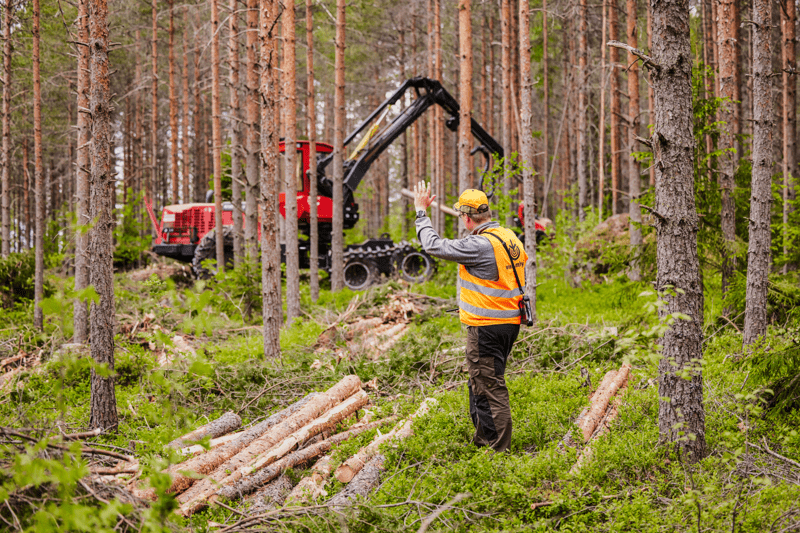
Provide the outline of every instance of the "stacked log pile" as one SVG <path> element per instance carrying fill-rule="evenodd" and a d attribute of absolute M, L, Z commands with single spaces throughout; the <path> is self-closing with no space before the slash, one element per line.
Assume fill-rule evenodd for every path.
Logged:
<path fill-rule="evenodd" d="M 227 500 L 249 499 L 257 509 L 267 510 L 282 506 L 287 498 L 290 502 L 299 503 L 325 495 L 323 487 L 333 471 L 334 462 L 328 453 L 335 446 L 353 437 L 394 421 L 395 417 L 371 422 L 373 413 L 365 409 L 363 418 L 338 433 L 334 433 L 342 422 L 346 424 L 370 402 L 358 376 L 347 376 L 325 392 L 313 393 L 248 429 L 240 431 L 241 419 L 232 411 L 169 443 L 165 449 L 180 450 L 187 459 L 164 470 L 172 478 L 168 492 L 176 495 L 181 515 L 188 516 L 223 498 Z M 347 492 L 349 502 L 357 494 L 366 495 L 376 485 L 383 463 L 379 451 L 380 444 L 410 436 L 412 421 L 428 412 L 436 401 L 428 398 L 411 417 L 398 423 L 392 430 L 384 434 L 379 431 L 375 439 L 337 469 L 337 479 L 355 483 Z M 140 469 L 137 461 L 127 461 L 93 474 L 121 482 L 128 480 L 120 474 L 138 473 Z M 294 490 L 284 474 L 287 469 L 315 462 L 311 476 Z M 136 478 L 127 483 L 132 493 L 139 498 L 155 501 L 156 492 Z M 206 446 L 194 444 L 199 440 L 207 440 Z"/>

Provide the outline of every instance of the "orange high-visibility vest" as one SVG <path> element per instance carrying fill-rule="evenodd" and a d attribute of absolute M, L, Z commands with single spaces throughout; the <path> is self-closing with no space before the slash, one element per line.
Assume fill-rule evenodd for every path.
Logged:
<path fill-rule="evenodd" d="M 509 256 L 502 244 L 497 239 L 487 237 L 492 244 L 499 275 L 498 280 L 494 281 L 482 279 L 471 275 L 463 265 L 459 265 L 459 275 L 461 287 L 459 305 L 461 322 L 467 325 L 474 326 L 501 324 L 520 324 L 519 303 L 522 297 Z M 489 228 L 482 233 L 489 232 L 498 237 L 506 244 L 513 259 L 520 281 L 524 288 L 525 280 L 525 264 L 528 257 L 521 242 L 511 230 L 504 228 Z"/>

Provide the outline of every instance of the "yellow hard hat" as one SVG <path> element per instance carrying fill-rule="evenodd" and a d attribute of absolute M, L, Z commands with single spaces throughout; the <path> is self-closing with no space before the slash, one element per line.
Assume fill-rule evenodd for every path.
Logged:
<path fill-rule="evenodd" d="M 466 189 L 461 195 L 456 203 L 454 204 L 453 209 L 460 213 L 469 215 L 488 212 L 489 208 L 488 199 L 484 192 L 476 189 Z"/>

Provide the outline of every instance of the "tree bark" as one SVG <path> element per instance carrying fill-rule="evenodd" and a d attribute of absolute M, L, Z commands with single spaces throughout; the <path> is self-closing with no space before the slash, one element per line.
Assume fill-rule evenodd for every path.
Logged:
<path fill-rule="evenodd" d="M 382 454 L 378 454 L 371 459 L 358 473 L 346 487 L 329 500 L 328 506 L 333 507 L 340 507 L 352 505 L 358 498 L 365 499 L 378 484 L 381 475 L 385 468 L 384 464 L 387 458 Z"/>
<path fill-rule="evenodd" d="M 579 39 L 578 62 L 578 93 L 577 158 L 578 200 L 577 205 L 579 218 L 582 222 L 585 218 L 585 208 L 587 204 L 587 177 L 588 171 L 586 158 L 587 146 L 587 89 L 588 79 L 586 74 L 587 68 L 587 0 L 580 0 L 578 21 Z"/>
<path fill-rule="evenodd" d="M 459 0 L 458 6 L 459 12 L 460 77 L 460 98 L 458 140 L 458 153 L 459 165 L 458 188 L 460 192 L 471 187 L 471 181 L 471 123 L 473 103 L 472 86 L 472 32 L 470 0 Z M 444 183 L 442 179 L 441 195 L 445 198 Z"/>
<path fill-rule="evenodd" d="M 604 205 L 605 199 L 604 195 L 605 181 L 605 135 L 606 131 L 605 124 L 606 120 L 605 116 L 606 78 L 606 56 L 607 4 L 606 0 L 601 0 L 601 7 L 602 11 L 601 20 L 601 58 L 600 77 L 601 75 L 599 100 L 598 147 L 598 217 L 599 221 L 604 221 Z"/>
<path fill-rule="evenodd" d="M 512 151 L 511 146 L 512 139 L 511 130 L 512 117 L 511 112 L 511 56 L 510 49 L 511 45 L 510 24 L 511 13 L 510 8 L 510 0 L 501 0 L 501 82 L 502 86 L 501 95 L 502 144 L 505 152 L 503 164 L 503 181 L 502 190 L 504 194 L 508 194 L 511 187 L 511 170 L 510 159 Z"/>
<path fill-rule="evenodd" d="M 276 191 L 278 190 L 279 138 L 278 126 L 276 116 L 279 111 L 279 89 L 275 77 L 277 66 L 277 21 L 280 16 L 279 4 L 274 0 L 261 0 L 260 9 L 261 69 L 261 165 L 260 180 L 261 242 L 263 317 L 263 344 L 265 357 L 274 358 L 280 356 L 279 334 L 283 316 L 281 298 L 281 265 L 278 235 L 278 205 Z"/>
<path fill-rule="evenodd" d="M 630 202 L 629 206 L 630 222 L 629 228 L 630 244 L 633 249 L 633 260 L 628 274 L 630 279 L 636 281 L 641 279 L 639 263 L 638 259 L 642 242 L 641 228 L 637 225 L 642 222 L 639 200 L 641 193 L 641 184 L 639 164 L 632 154 L 637 151 L 637 137 L 639 133 L 639 119 L 640 105 L 638 62 L 636 57 L 629 51 L 627 55 L 628 73 L 629 120 L 628 135 L 628 166 Z M 638 48 L 637 15 L 637 0 L 627 0 L 627 44 L 633 48 Z"/>
<path fill-rule="evenodd" d="M 735 0 L 720 0 L 717 26 L 718 36 L 717 43 L 719 64 L 718 87 L 718 97 L 727 99 L 720 107 L 720 120 L 726 123 L 725 127 L 721 128 L 718 147 L 722 152 L 719 158 L 719 179 L 722 196 L 721 207 L 721 226 L 723 237 L 722 260 L 722 290 L 723 296 L 728 292 L 736 267 L 736 261 L 734 248 L 736 235 L 735 206 L 733 195 L 734 178 L 737 162 L 737 156 L 735 149 L 733 130 L 734 68 L 736 39 L 735 16 L 736 4 Z M 726 308 L 724 312 L 729 315 L 731 309 Z"/>
<path fill-rule="evenodd" d="M 4 44 L 3 49 L 3 84 L 2 107 L 2 152 L 1 156 L 2 166 L 0 181 L 0 206 L 2 222 L 0 256 L 7 257 L 11 252 L 11 210 L 10 163 L 10 102 L 12 89 L 11 84 L 11 36 L 12 14 L 13 7 L 12 0 L 5 0 L 5 17 L 3 29 Z"/>
<path fill-rule="evenodd" d="M 611 215 L 619 214 L 619 192 L 621 188 L 621 152 L 620 117 L 621 113 L 619 67 L 619 48 L 612 47 L 609 52 L 610 70 L 610 139 L 612 203 Z M 618 22 L 619 18 L 618 13 L 619 6 L 617 0 L 609 0 L 609 39 L 614 40 L 619 40 Z"/>
<path fill-rule="evenodd" d="M 237 269 L 242 264 L 243 244 L 243 227 L 241 163 L 240 159 L 241 151 L 239 134 L 240 130 L 239 111 L 240 107 L 239 88 L 239 44 L 238 21 L 238 0 L 229 0 L 229 86 L 229 112 L 231 116 L 229 127 L 231 142 L 230 148 L 232 200 L 233 210 L 232 214 L 234 230 L 233 241 L 233 251 L 234 265 Z"/>
<path fill-rule="evenodd" d="M 78 227 L 76 234 L 75 271 L 75 291 L 79 292 L 88 286 L 89 270 L 88 248 L 89 210 L 89 145 L 91 138 L 91 123 L 89 115 L 81 110 L 89 110 L 89 47 L 76 46 L 78 57 L 77 82 L 77 104 L 78 108 L 77 119 L 78 140 L 76 170 L 76 215 Z M 73 343 L 86 343 L 88 335 L 88 313 L 89 309 L 87 300 L 76 299 L 73 304 Z M 88 43 L 89 39 L 88 0 L 80 0 L 78 18 L 78 40 L 83 43 Z M 24 149 L 27 153 L 27 144 Z M 23 158 L 27 160 L 27 155 Z"/>
<path fill-rule="evenodd" d="M 648 84 L 648 102 L 649 122 L 652 126 L 655 122 L 655 101 L 652 80 Z M 648 53 L 652 54 L 653 45 L 652 44 L 652 8 L 649 2 L 647 2 L 647 25 Z M 650 165 L 649 186 L 653 188 L 655 187 L 656 170 L 654 165 Z"/>
<path fill-rule="evenodd" d="M 549 174 L 550 161 L 549 156 L 549 83 L 548 36 L 548 23 L 547 0 L 543 0 L 542 7 L 542 45 L 543 49 L 542 68 L 543 99 L 542 101 L 543 123 L 542 139 L 543 141 L 543 157 L 542 174 L 548 186 L 550 182 L 548 178 Z M 549 190 L 543 190 L 542 195 L 542 208 L 547 207 L 547 199 L 544 197 L 549 194 Z M 548 216 L 542 209 L 541 216 Z"/>
<path fill-rule="evenodd" d="M 783 134 L 783 159 L 782 163 L 783 185 L 783 256 L 787 258 L 790 249 L 789 224 L 790 203 L 795 197 L 794 191 L 795 185 L 794 176 L 797 172 L 796 143 L 796 77 L 795 73 L 796 63 L 795 41 L 796 35 L 796 8 L 793 0 L 782 3 L 781 15 L 782 41 L 782 70 Z M 789 265 L 787 261 L 783 268 L 783 273 L 787 274 Z"/>
<path fill-rule="evenodd" d="M 343 230 L 343 220 L 344 206 L 343 189 L 344 131 L 346 118 L 345 111 L 345 66 L 344 62 L 345 44 L 346 5 L 344 0 L 337 0 L 337 12 L 335 46 L 335 81 L 334 116 L 333 173 L 333 213 L 332 244 L 331 287 L 334 292 L 340 291 L 344 287 Z"/>
<path fill-rule="evenodd" d="M 221 130 L 220 73 L 218 0 L 211 0 L 211 22 L 212 38 L 211 43 L 212 67 L 212 144 L 215 206 L 215 227 L 217 236 L 223 236 L 222 186 L 221 181 L 222 168 L 221 159 L 221 149 L 222 145 Z M 224 238 L 216 238 L 216 246 L 217 268 L 220 274 L 224 273 L 225 267 Z"/>
<path fill-rule="evenodd" d="M 312 301 L 316 303 L 319 297 L 319 236 L 318 205 L 316 134 L 317 130 L 314 79 L 314 45 L 312 0 L 306 0 L 306 29 L 307 51 L 307 133 L 309 141 L 309 174 L 310 244 L 310 293 Z"/>
<path fill-rule="evenodd" d="M 283 83 L 283 111 L 285 134 L 285 148 L 284 152 L 285 170 L 285 180 L 286 268 L 286 296 L 287 312 L 286 320 L 289 325 L 301 315 L 299 289 L 299 257 L 298 214 L 297 199 L 298 185 L 296 173 L 297 153 L 296 134 L 297 126 L 296 101 L 296 51 L 295 4 L 294 0 L 284 0 L 285 10 L 282 17 L 283 49 L 283 63 L 282 67 Z"/>
<path fill-rule="evenodd" d="M 698 218 L 694 201 L 692 156 L 694 148 L 691 80 L 692 58 L 690 47 L 689 1 L 685 0 L 662 2 L 652 0 L 654 60 L 659 66 L 652 74 L 655 98 L 655 125 L 653 137 L 656 173 L 655 210 L 657 241 L 657 291 L 666 291 L 663 297 L 665 304 L 658 310 L 662 320 L 676 312 L 686 315 L 686 319 L 676 319 L 665 333 L 662 343 L 662 357 L 659 363 L 659 429 L 661 442 L 678 448 L 690 463 L 699 461 L 706 453 L 701 362 L 702 354 L 703 298 L 697 249 Z M 682 376 L 688 371 L 689 379 Z"/>
<path fill-rule="evenodd" d="M 115 224 L 113 217 L 113 196 L 114 180 L 110 158 L 113 135 L 111 128 L 111 118 L 112 112 L 108 49 L 109 45 L 108 10 L 106 0 L 90 0 L 91 101 L 92 125 L 92 140 L 90 198 L 90 212 L 93 225 L 90 231 L 89 255 L 92 259 L 90 266 L 90 282 L 99 296 L 99 301 L 91 306 L 90 346 L 92 358 L 97 365 L 103 365 L 104 371 L 93 368 L 91 374 L 91 411 L 89 424 L 91 428 L 116 429 L 118 422 L 114 384 L 114 327 L 115 319 L 113 273 L 113 231 Z M 112 375 L 102 375 L 109 371 Z"/>
<path fill-rule="evenodd" d="M 151 77 L 151 91 L 152 105 L 151 109 L 150 154 L 150 177 L 146 193 L 152 200 L 156 193 L 158 182 L 157 163 L 158 141 L 158 43 L 157 8 L 158 0 L 152 0 L 151 8 L 152 10 L 152 23 L 151 56 L 152 62 Z"/>
<path fill-rule="evenodd" d="M 179 450 L 191 442 L 198 441 L 206 437 L 216 438 L 229 433 L 241 427 L 242 421 L 240 416 L 232 411 L 228 411 L 216 419 L 168 443 L 166 447 Z"/>
<path fill-rule="evenodd" d="M 753 33 L 753 163 L 751 193 L 745 319 L 743 337 L 744 347 L 753 344 L 766 334 L 767 322 L 767 294 L 771 255 L 770 225 L 772 156 L 771 135 L 774 125 L 772 90 L 771 45 L 770 39 L 772 10 L 772 3 L 768 0 L 753 0 L 753 13 L 754 24 Z"/>
<path fill-rule="evenodd" d="M 530 132 L 533 130 L 533 109 L 532 96 L 533 86 L 531 70 L 531 57 L 529 0 L 519 0 L 519 19 L 520 29 L 519 33 L 520 69 L 521 78 L 520 83 L 520 111 L 522 128 L 521 143 L 521 158 L 524 195 L 524 214 L 525 250 L 529 258 L 525 266 L 525 292 L 530 299 L 533 320 L 536 321 L 536 281 L 537 277 L 536 262 L 536 230 L 535 226 L 536 210 L 534 167 L 534 139 Z"/>
<path fill-rule="evenodd" d="M 178 131 L 178 107 L 175 66 L 175 43 L 174 0 L 169 0 L 169 42 L 168 49 L 169 87 L 170 131 L 170 157 L 171 185 L 172 203 L 175 204 L 181 203 L 179 192 L 178 153 L 179 148 Z"/>
<path fill-rule="evenodd" d="M 39 0 L 33 0 L 32 13 L 33 22 L 32 27 L 32 51 L 33 105 L 35 205 L 35 270 L 34 293 L 34 327 L 43 330 L 43 312 L 41 304 L 43 298 L 44 266 L 45 195 L 43 175 L 41 111 L 40 50 L 40 7 Z"/>
<path fill-rule="evenodd" d="M 23 202 L 25 221 L 25 229 L 24 233 L 26 241 L 26 248 L 30 249 L 33 245 L 31 237 L 32 235 L 32 220 L 31 213 L 30 190 L 29 157 L 29 145 L 27 135 L 23 135 L 22 146 L 23 158 L 22 162 L 23 194 Z M 85 277 L 88 279 L 88 272 Z M 88 188 L 88 179 L 87 181 L 87 190 Z M 86 243 L 88 247 L 88 239 Z"/>
<path fill-rule="evenodd" d="M 188 6 L 184 5 L 183 17 L 184 21 L 184 26 L 182 38 L 183 52 L 182 87 L 182 158 L 182 197 L 184 202 L 191 202 L 189 182 L 190 184 L 189 159 L 189 129 L 188 125 L 189 121 L 189 68 L 188 39 L 189 27 Z"/>
<path fill-rule="evenodd" d="M 257 243 L 259 180 L 260 167 L 262 163 L 259 159 L 259 103 L 260 99 L 259 88 L 259 70 L 261 66 L 258 61 L 259 11 L 259 0 L 248 0 L 246 43 L 246 85 L 247 91 L 245 133 L 245 175 L 246 179 L 245 202 L 245 256 L 254 260 L 257 256 Z M 276 144 L 278 132 L 274 131 L 276 138 Z"/>

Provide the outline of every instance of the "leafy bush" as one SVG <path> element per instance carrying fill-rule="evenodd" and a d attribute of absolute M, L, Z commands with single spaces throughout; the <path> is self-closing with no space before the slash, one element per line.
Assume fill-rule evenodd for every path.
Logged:
<path fill-rule="evenodd" d="M 15 303 L 34 299 L 35 265 L 35 251 L 31 249 L 21 253 L 13 253 L 5 258 L 0 258 L 0 306 L 7 309 L 12 307 Z M 53 293 L 52 285 L 45 281 L 44 287 L 45 297 Z"/>
<path fill-rule="evenodd" d="M 115 268 L 127 270 L 133 267 L 139 262 L 147 263 L 147 256 L 143 253 L 150 248 L 152 239 L 150 234 L 148 217 L 145 213 L 143 192 L 134 197 L 133 190 L 128 190 L 129 200 L 119 214 L 120 223 L 115 226 L 114 231 L 115 246 L 113 259 Z"/>

